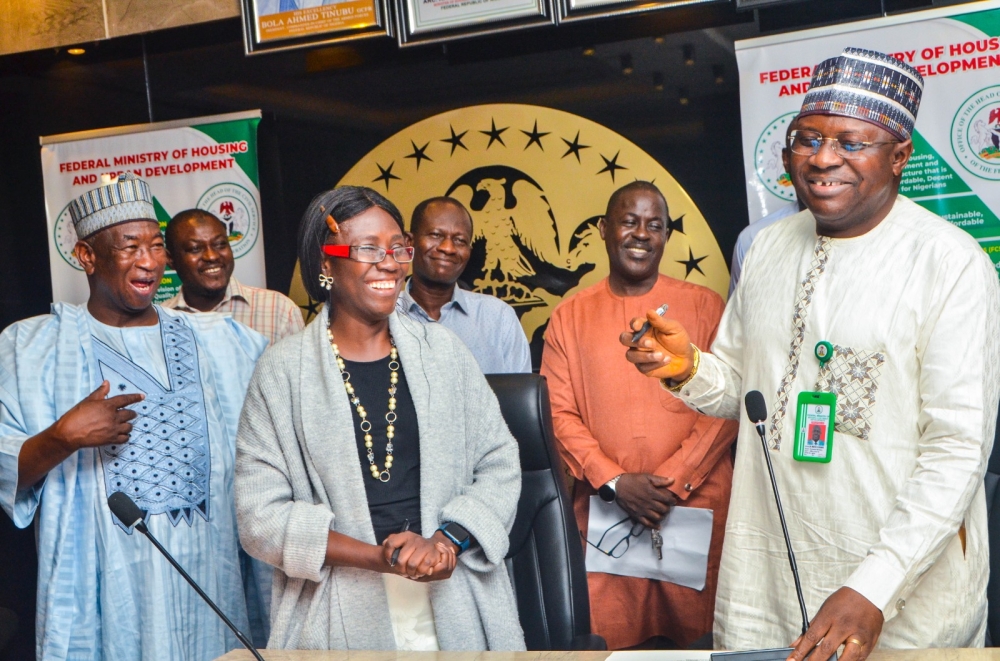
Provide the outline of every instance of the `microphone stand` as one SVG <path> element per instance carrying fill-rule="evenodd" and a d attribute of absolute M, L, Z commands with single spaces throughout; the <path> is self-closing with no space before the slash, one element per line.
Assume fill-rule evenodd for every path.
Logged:
<path fill-rule="evenodd" d="M 134 529 L 146 536 L 149 540 L 223 621 L 235 635 L 241 644 L 248 649 L 257 661 L 265 661 L 245 634 L 240 631 L 225 614 L 209 597 L 172 556 L 149 531 L 144 522 L 139 520 Z"/>
<path fill-rule="evenodd" d="M 765 436 L 765 421 L 767 417 L 763 396 L 758 391 L 750 391 L 745 397 L 747 413 L 754 425 L 761 442 L 778 513 L 802 618 L 802 635 L 806 633 L 809 627 L 809 619 L 793 549 L 781 502 L 775 474 Z M 770 649 L 712 653 L 711 657 L 712 661 L 785 661 L 794 648 L 774 648 Z M 835 651 L 828 661 L 837 661 L 839 655 Z M 811 651 L 806 658 L 811 656 Z"/>
<path fill-rule="evenodd" d="M 767 465 L 768 471 L 786 547 L 789 561 L 793 576 L 802 619 L 802 635 L 806 633 L 809 627 L 809 620 L 794 553 L 790 538 L 777 484 L 772 462 L 765 438 L 765 429 L 763 423 L 759 422 L 754 425 L 761 441 Z"/>

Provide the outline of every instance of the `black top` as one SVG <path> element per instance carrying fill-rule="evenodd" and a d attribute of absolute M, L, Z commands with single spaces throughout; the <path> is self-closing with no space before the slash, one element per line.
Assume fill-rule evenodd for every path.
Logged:
<path fill-rule="evenodd" d="M 358 454 L 376 541 L 380 545 L 388 535 L 401 531 L 405 521 L 409 520 L 409 530 L 421 535 L 420 508 L 420 476 L 419 431 L 416 412 L 407 384 L 404 371 L 401 366 L 397 386 L 396 399 L 393 462 L 388 482 L 383 482 L 373 478 L 364 442 L 364 434 L 360 429 L 361 419 L 352 403 L 351 408 Z M 386 434 L 390 380 L 389 355 L 383 359 L 371 362 L 359 362 L 344 360 L 345 368 L 350 374 L 350 381 L 372 425 L 374 460 L 377 466 L 384 471 L 387 441 Z"/>

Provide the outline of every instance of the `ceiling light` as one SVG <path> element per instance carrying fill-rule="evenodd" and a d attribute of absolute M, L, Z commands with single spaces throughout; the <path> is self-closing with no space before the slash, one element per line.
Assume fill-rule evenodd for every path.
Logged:
<path fill-rule="evenodd" d="M 67 53 L 71 55 L 77 56 L 85 54 L 85 49 L 81 47 L 74 47 L 67 49 Z"/>
<path fill-rule="evenodd" d="M 712 66 L 713 75 L 715 83 L 719 85 L 723 84 L 725 82 L 724 75 L 724 69 L 723 65 L 716 64 Z"/>
<path fill-rule="evenodd" d="M 679 97 L 678 100 L 681 105 L 686 106 L 690 103 L 688 89 L 685 87 L 679 87 L 678 90 Z"/>
<path fill-rule="evenodd" d="M 695 62 L 693 45 L 689 44 L 682 45 L 682 52 L 684 64 L 688 66 L 692 66 Z"/>
<path fill-rule="evenodd" d="M 596 53 L 596 49 L 594 47 L 590 46 L 589 47 L 585 47 L 582 51 L 582 55 L 588 57 L 592 56 Z"/>
<path fill-rule="evenodd" d="M 629 53 L 625 53 L 620 56 L 621 69 L 623 74 L 627 76 L 632 74 L 634 70 L 633 66 L 632 57 Z"/>
<path fill-rule="evenodd" d="M 664 89 L 664 80 L 662 72 L 653 72 L 653 82 L 654 90 L 661 93 Z"/>

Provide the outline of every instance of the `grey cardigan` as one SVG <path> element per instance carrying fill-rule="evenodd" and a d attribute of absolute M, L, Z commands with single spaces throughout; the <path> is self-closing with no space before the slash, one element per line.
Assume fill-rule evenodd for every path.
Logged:
<path fill-rule="evenodd" d="M 396 649 L 382 576 L 366 570 L 323 567 L 329 529 L 369 543 L 375 543 L 363 480 L 369 477 L 359 464 L 350 406 L 327 339 L 324 310 L 305 330 L 270 347 L 259 360 L 248 390 L 237 437 L 235 492 L 240 539 L 247 553 L 276 567 L 272 589 L 270 649 Z M 444 521 L 454 521 L 470 531 L 479 546 L 461 555 L 451 579 L 429 583 L 439 645 L 444 650 L 525 650 L 514 594 L 503 562 L 520 492 L 520 470 L 517 444 L 504 422 L 496 398 L 464 343 L 440 324 L 423 325 L 394 313 L 389 321 L 416 410 L 420 435 L 422 529 L 426 536 Z"/>

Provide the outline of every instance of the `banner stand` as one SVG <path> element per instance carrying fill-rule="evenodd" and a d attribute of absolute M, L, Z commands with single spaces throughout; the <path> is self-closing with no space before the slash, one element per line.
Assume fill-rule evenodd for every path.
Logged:
<path fill-rule="evenodd" d="M 53 302 L 84 303 L 89 297 L 88 283 L 75 254 L 77 236 L 68 212 L 69 201 L 100 185 L 101 175 L 131 172 L 149 184 L 161 230 L 175 213 L 194 208 L 210 211 L 226 225 L 235 260 L 235 276 L 242 282 L 255 287 L 266 287 L 257 150 L 257 128 L 261 118 L 261 110 L 146 124 L 125 126 L 41 137 L 40 141 L 53 295 Z M 168 268 L 155 298 L 158 303 L 175 296 L 181 284 L 175 272 Z"/>

